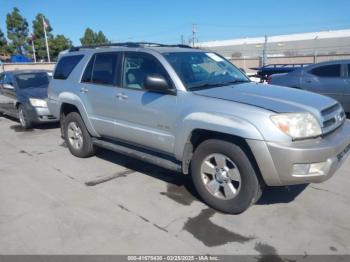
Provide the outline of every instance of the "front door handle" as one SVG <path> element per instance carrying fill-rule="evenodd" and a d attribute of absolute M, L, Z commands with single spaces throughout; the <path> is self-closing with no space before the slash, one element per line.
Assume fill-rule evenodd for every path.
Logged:
<path fill-rule="evenodd" d="M 128 98 L 128 96 L 122 93 L 119 93 L 115 96 L 120 100 L 124 100 Z"/>
<path fill-rule="evenodd" d="M 310 80 L 306 80 L 306 83 L 312 83 L 312 81 Z"/>
<path fill-rule="evenodd" d="M 81 93 L 87 93 L 89 90 L 86 88 L 82 87 L 80 90 Z"/>

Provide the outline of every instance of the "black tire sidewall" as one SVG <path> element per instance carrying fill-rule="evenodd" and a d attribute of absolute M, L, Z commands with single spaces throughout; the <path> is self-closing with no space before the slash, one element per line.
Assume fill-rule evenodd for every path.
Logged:
<path fill-rule="evenodd" d="M 64 137 L 66 144 L 72 155 L 73 155 L 77 157 L 84 158 L 92 156 L 95 152 L 92 140 L 92 138 L 89 133 L 80 115 L 81 114 L 75 113 L 77 112 L 73 112 L 68 114 L 65 118 L 64 125 Z M 82 148 L 77 150 L 71 144 L 68 137 L 68 127 L 71 122 L 75 122 L 80 129 L 81 129 L 83 138 L 83 144 Z"/>
<path fill-rule="evenodd" d="M 259 182 L 252 165 L 250 161 L 242 149 L 238 146 L 229 142 L 221 140 L 212 139 L 204 142 L 198 146 L 195 152 L 191 163 L 192 179 L 198 193 L 208 205 L 222 212 L 236 214 L 245 211 L 250 205 L 256 201 L 259 194 L 260 187 Z M 202 162 L 207 156 L 214 153 L 219 153 L 224 155 L 231 159 L 239 169 L 241 177 L 241 187 L 239 193 L 235 198 L 228 200 L 222 200 L 211 195 L 206 188 L 202 180 L 200 171 Z"/>

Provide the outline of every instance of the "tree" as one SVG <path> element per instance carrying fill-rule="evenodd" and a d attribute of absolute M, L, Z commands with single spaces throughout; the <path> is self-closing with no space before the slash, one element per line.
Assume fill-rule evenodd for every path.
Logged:
<path fill-rule="evenodd" d="M 84 45 L 91 45 L 95 44 L 95 34 L 93 30 L 89 28 L 88 27 L 85 31 L 84 36 L 81 38 L 80 39 L 81 44 Z"/>
<path fill-rule="evenodd" d="M 11 48 L 15 50 L 13 51 L 20 54 L 25 54 L 27 48 L 28 26 L 27 20 L 21 15 L 19 9 L 15 7 L 12 12 L 7 14 L 6 18 L 7 34 L 8 39 L 11 41 L 10 44 Z"/>
<path fill-rule="evenodd" d="M 0 55 L 7 55 L 9 50 L 8 49 L 7 39 L 5 38 L 4 34 L 0 29 Z"/>
<path fill-rule="evenodd" d="M 63 35 L 58 35 L 53 39 L 51 40 L 49 45 L 50 47 L 50 55 L 52 58 L 52 60 L 56 60 L 60 52 L 69 48 L 72 47 L 72 43 L 70 39 L 67 38 Z"/>
<path fill-rule="evenodd" d="M 96 44 L 104 44 L 109 43 L 109 41 L 102 31 L 98 31 L 98 34 L 97 32 L 95 40 Z"/>
<path fill-rule="evenodd" d="M 97 32 L 99 33 L 94 32 L 91 28 L 87 28 L 84 33 L 84 36 L 81 38 L 80 39 L 81 44 L 85 46 L 90 45 L 104 44 L 109 42 L 109 41 L 102 31 Z"/>
<path fill-rule="evenodd" d="M 43 19 L 44 19 L 46 24 L 47 24 L 46 30 L 48 41 L 50 47 L 50 43 L 53 39 L 52 28 L 49 21 L 42 13 L 38 13 L 32 23 L 33 31 L 33 39 L 36 52 L 37 59 L 39 60 L 43 59 L 47 59 L 46 43 L 45 42 L 44 30 Z M 49 57 L 52 57 L 51 53 Z"/>

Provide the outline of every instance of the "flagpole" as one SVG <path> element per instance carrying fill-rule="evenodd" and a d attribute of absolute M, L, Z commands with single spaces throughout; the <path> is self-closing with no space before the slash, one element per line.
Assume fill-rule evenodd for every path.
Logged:
<path fill-rule="evenodd" d="M 48 62 L 52 62 L 50 60 L 50 56 L 48 42 L 46 30 L 46 21 L 45 23 L 44 18 L 42 15 L 42 20 L 44 32 L 46 45 L 47 54 Z"/>

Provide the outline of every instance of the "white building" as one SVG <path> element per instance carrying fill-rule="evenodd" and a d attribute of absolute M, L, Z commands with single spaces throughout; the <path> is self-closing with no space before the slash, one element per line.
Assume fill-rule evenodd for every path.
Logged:
<path fill-rule="evenodd" d="M 303 55 L 323 55 L 346 54 L 350 54 L 350 29 L 346 29 L 344 30 L 326 31 L 306 33 L 271 36 L 267 36 L 266 52 L 269 57 L 298 56 Z M 228 58 L 243 57 L 247 58 L 252 57 L 262 57 L 265 41 L 265 37 L 264 37 L 244 38 L 218 41 L 202 42 L 197 44 L 197 46 L 217 52 Z"/>

